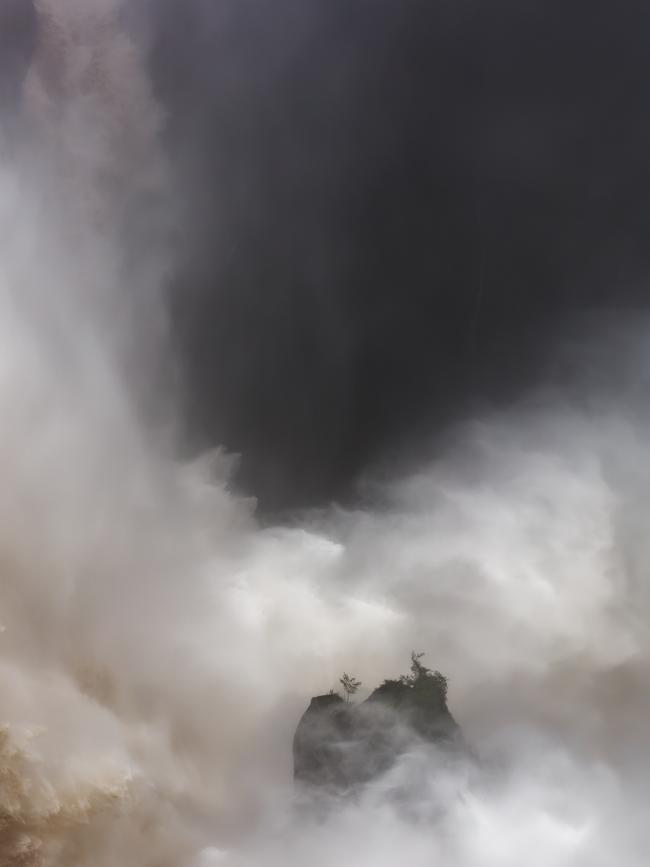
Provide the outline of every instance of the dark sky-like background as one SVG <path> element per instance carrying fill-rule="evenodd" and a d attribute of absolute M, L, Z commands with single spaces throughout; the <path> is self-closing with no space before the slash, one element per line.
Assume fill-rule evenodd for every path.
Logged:
<path fill-rule="evenodd" d="M 358 474 L 387 455 L 407 452 L 469 414 L 516 399 L 539 382 L 566 324 L 599 310 L 606 315 L 647 305 L 650 264 L 650 3 L 633 0 L 265 0 L 137 0 L 132 21 L 146 34 L 154 88 L 167 113 L 166 143 L 178 181 L 183 253 L 171 287 L 176 347 L 195 447 L 220 443 L 243 455 L 238 484 L 258 496 L 265 511 L 299 508 L 351 496 Z M 3 17 L 2 81 L 20 66 L 21 52 L 6 53 L 5 44 L 17 44 Z"/>

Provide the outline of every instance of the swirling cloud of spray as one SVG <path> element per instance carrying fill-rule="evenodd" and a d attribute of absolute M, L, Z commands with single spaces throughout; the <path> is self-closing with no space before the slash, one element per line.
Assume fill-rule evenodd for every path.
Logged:
<path fill-rule="evenodd" d="M 41 2 L 42 40 L 25 86 L 25 147 L 3 159 L 0 177 L 0 403 L 0 568 L 2 736 L 0 740 L 0 863 L 76 867 L 205 867 L 209 865 L 452 865 L 464 867 L 643 865 L 647 859 L 649 665 L 646 519 L 650 494 L 648 419 L 624 407 L 640 404 L 638 390 L 620 390 L 618 400 L 563 403 L 556 395 L 467 427 L 448 457 L 389 487 L 375 511 L 329 511 L 293 527 L 260 528 L 250 504 L 228 492 L 228 460 L 220 453 L 185 467 L 175 460 L 168 429 L 140 410 L 143 379 L 163 341 L 160 288 L 167 266 L 166 225 L 150 221 L 169 197 L 165 165 L 155 141 L 161 123 L 134 47 L 121 32 L 116 2 Z M 293 729 L 309 695 L 327 690 L 345 667 L 369 685 L 401 671 L 413 646 L 450 677 L 451 707 L 480 758 L 478 765 L 449 768 L 434 755 L 410 755 L 359 799 L 314 822 L 292 810 L 290 746 Z M 410 781 L 412 797 L 397 810 L 385 793 L 398 778 Z M 642 368 L 642 348 L 624 370 Z"/>

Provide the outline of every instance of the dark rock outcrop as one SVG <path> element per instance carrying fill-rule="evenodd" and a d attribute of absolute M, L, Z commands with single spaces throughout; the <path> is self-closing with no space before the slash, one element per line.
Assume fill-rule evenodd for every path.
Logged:
<path fill-rule="evenodd" d="M 297 728 L 293 745 L 295 782 L 302 785 L 333 793 L 349 792 L 370 781 L 390 769 L 401 756 L 418 747 L 432 745 L 456 753 L 462 746 L 461 732 L 446 704 L 446 681 L 423 668 L 420 675 L 395 681 L 386 681 L 371 694 L 367 700 L 357 705 L 347 703 L 336 693 L 313 697 Z"/>

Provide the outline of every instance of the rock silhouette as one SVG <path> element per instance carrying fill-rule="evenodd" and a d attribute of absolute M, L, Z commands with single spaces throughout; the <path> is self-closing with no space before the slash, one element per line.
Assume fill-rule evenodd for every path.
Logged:
<path fill-rule="evenodd" d="M 348 703 L 335 693 L 313 697 L 299 723 L 293 741 L 294 779 L 297 784 L 333 793 L 348 792 L 376 778 L 390 769 L 399 757 L 418 746 L 433 744 L 443 749 L 455 752 L 461 748 L 462 741 L 460 729 L 449 710 L 446 701 L 446 680 L 438 673 L 433 673 L 419 664 L 414 654 L 413 676 L 384 681 L 365 701 L 357 705 Z"/>

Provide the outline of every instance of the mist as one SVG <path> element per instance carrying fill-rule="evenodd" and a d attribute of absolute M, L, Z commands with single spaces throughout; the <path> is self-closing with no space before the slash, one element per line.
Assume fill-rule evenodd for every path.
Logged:
<path fill-rule="evenodd" d="M 649 649 L 646 518 L 650 505 L 648 324 L 642 312 L 579 325 L 548 349 L 547 375 L 502 405 L 463 417 L 431 448 L 367 471 L 357 500 L 305 509 L 286 520 L 264 513 L 237 479 L 238 458 L 217 443 L 187 460 L 193 441 L 168 290 L 184 245 L 183 173 L 165 145 L 166 117 L 148 72 L 149 18 L 136 27 L 116 0 L 42 0 L 36 7 L 34 46 L 6 103 L 0 159 L 0 644 L 0 864 L 34 867 L 244 867 L 423 864 L 456 867 L 636 867 L 647 862 Z M 421 743 L 352 800 L 333 801 L 324 813 L 305 813 L 292 782 L 291 739 L 309 697 L 335 687 L 342 671 L 353 671 L 367 690 L 403 671 L 414 648 L 450 678 L 449 702 L 472 753 L 455 761 Z"/>

